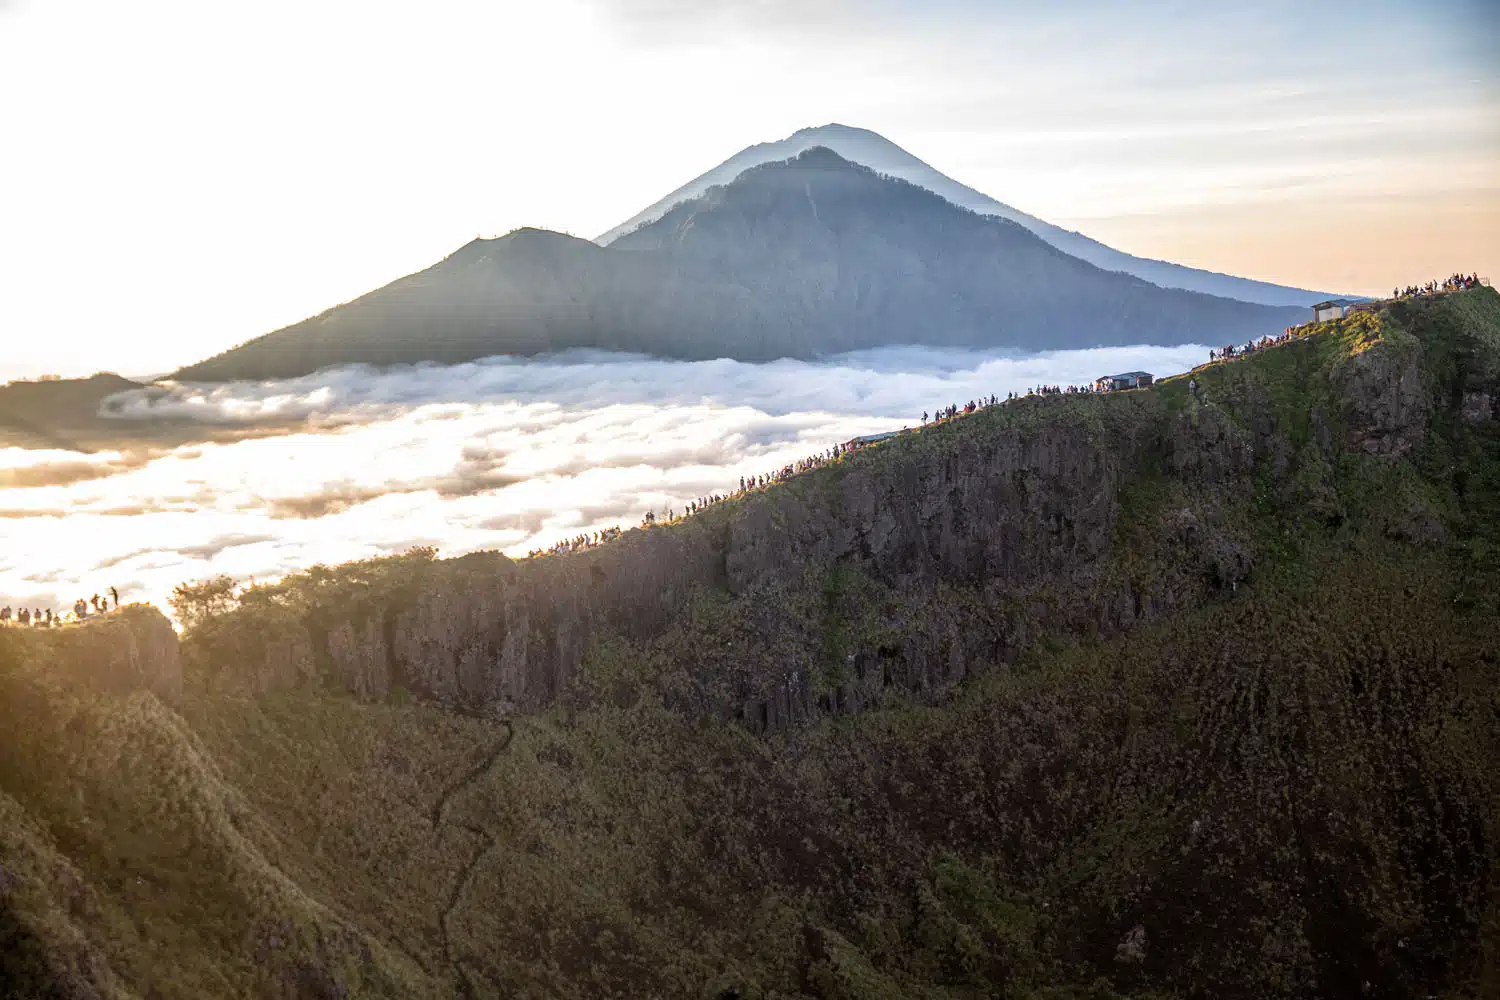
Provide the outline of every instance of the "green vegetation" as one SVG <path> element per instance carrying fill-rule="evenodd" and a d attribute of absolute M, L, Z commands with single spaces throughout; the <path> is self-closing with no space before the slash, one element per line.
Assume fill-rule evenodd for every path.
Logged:
<path fill-rule="evenodd" d="M 705 1000 L 1409 996 L 1484 997 L 1500 993 L 1500 562 L 1500 424 L 1478 398 L 1500 399 L 1500 298 L 1486 289 L 1335 323 L 1287 346 L 1197 372 L 1198 400 L 1175 378 L 1149 391 L 1003 407 L 881 445 L 792 484 L 593 551 L 521 568 L 489 556 L 442 562 L 429 553 L 310 572 L 219 606 L 220 587 L 181 592 L 194 611 L 181 689 L 99 686 L 88 664 L 130 636 L 94 643 L 86 628 L 0 633 L 0 978 L 15 996 L 75 996 L 681 997 Z M 659 629 L 602 616 L 559 696 L 529 715 L 443 710 L 406 674 L 357 698 L 327 639 L 341 629 L 377 634 L 426 587 L 493 587 L 627 570 L 642 553 L 695 552 L 778 505 L 784 533 L 866 481 L 920 491 L 916 470 L 965 462 L 996 442 L 1137 441 L 1141 465 L 1100 496 L 1043 477 L 943 492 L 934 517 L 982 520 L 984 496 L 1039 512 L 1041 542 L 1006 534 L 1011 551 L 1056 553 L 1052 572 L 1015 557 L 1004 580 L 960 573 L 890 575 L 878 558 L 775 565 L 758 575 L 680 586 Z M 768 700 L 801 668 L 825 710 L 754 733 L 734 709 L 753 693 Z M 267 634 L 298 649 L 293 678 L 261 676 Z M 970 657 L 961 683 L 904 683 L 902 669 L 934 678 L 961 652 Z M 1091 510 L 1108 503 L 1099 539 L 1086 533 Z M 144 636 L 146 612 L 124 621 Z"/>

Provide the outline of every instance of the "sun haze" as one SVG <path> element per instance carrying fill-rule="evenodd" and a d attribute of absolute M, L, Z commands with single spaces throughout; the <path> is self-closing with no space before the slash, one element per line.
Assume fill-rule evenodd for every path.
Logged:
<path fill-rule="evenodd" d="M 876 130 L 993 198 L 1133 253 L 1298 286 L 1364 294 L 1456 268 L 1500 271 L 1500 34 L 1477 0 L 1363 4 L 1355 17 L 1335 4 L 1151 5 L 1126 12 L 1105 4 L 846 3 L 684 3 L 667 0 L 430 3 L 332 2 L 225 5 L 167 1 L 13 0 L 0 5 L 0 114 L 8 152 L 0 163 L 1 377 L 109 369 L 137 375 L 167 371 L 326 308 L 430 263 L 469 239 L 532 224 L 591 238 L 739 148 L 833 120 Z"/>

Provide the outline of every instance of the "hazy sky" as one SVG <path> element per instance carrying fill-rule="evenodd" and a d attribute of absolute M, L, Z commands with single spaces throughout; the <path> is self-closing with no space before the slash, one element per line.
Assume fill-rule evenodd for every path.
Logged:
<path fill-rule="evenodd" d="M 1300 286 L 1371 292 L 1466 267 L 1500 277 L 1500 18 L 1493 0 L 1269 4 L 1155 3 L 1120 11 L 1115 4 L 795 0 L 555 0 L 536 2 L 273 0 L 241 5 L 182 0 L 0 0 L 0 376 L 111 369 L 134 375 L 170 369 L 318 311 L 434 261 L 470 238 L 532 224 L 593 237 L 744 146 L 832 120 L 877 130 L 965 183 L 1024 210 L 1137 253 Z"/>

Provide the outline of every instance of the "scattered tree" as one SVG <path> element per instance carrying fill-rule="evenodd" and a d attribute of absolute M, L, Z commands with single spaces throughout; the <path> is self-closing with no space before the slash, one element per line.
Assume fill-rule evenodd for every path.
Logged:
<path fill-rule="evenodd" d="M 191 630 L 211 619 L 232 609 L 237 603 L 237 585 L 234 579 L 227 575 L 221 574 L 211 578 L 191 583 L 184 583 L 175 588 L 169 601 L 170 606 L 185 630 Z"/>

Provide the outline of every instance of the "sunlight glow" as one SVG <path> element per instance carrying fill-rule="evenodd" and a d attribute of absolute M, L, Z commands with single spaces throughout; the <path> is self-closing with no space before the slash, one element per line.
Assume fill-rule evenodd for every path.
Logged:
<path fill-rule="evenodd" d="M 1210 5 L 885 3 L 682 3 L 654 0 L 402 4 L 346 0 L 225 6 L 174 0 L 12 0 L 0 6 L 0 274 L 1 378 L 42 373 L 161 373 L 310 315 L 430 264 L 471 238 L 531 224 L 588 236 L 604 231 L 745 146 L 834 120 L 877 130 L 957 179 L 1020 209 L 1135 252 L 1303 287 L 1369 292 L 1461 268 L 1500 272 L 1500 92 L 1496 17 L 1477 1 L 1375 2 L 1352 19 L 1340 8 L 1267 1 L 1220 10 Z M 1412 243 L 1405 219 L 1420 209 L 1432 238 Z M 1303 247 L 1316 217 L 1317 252 Z M 1324 209 L 1357 198 L 1359 211 Z M 1242 224 L 1265 235 L 1241 241 Z"/>
<path fill-rule="evenodd" d="M 164 601 L 176 584 L 220 573 L 265 582 L 297 569 L 433 545 L 449 556 L 485 548 L 520 555 L 578 533 L 635 524 L 647 510 L 679 509 L 696 497 L 733 488 L 743 475 L 766 473 L 856 436 L 918 425 L 923 410 L 1042 384 L 1088 381 L 1105 372 L 1142 368 L 1166 375 L 1203 359 L 1206 348 L 1101 348 L 1021 357 L 908 348 L 864 352 L 825 363 L 658 362 L 640 358 L 495 359 L 447 368 L 410 368 L 377 374 L 353 367 L 280 383 L 180 387 L 169 395 L 132 391 L 120 409 L 140 421 L 175 416 L 263 429 L 265 436 L 227 443 L 201 443 L 156 452 L 83 454 L 54 450 L 0 449 L 0 604 L 66 607 L 78 596 L 115 586 L 125 600 Z M 289 434 L 281 424 L 288 411 L 308 421 Z"/>

